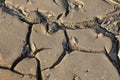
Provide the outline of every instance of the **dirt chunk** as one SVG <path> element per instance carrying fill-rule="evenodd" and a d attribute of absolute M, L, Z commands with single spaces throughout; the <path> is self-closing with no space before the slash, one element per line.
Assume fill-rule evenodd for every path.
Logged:
<path fill-rule="evenodd" d="M 68 17 L 64 17 L 64 15 L 62 19 L 64 23 L 65 22 L 74 22 L 78 21 L 76 22 L 88 20 L 93 20 L 94 17 L 102 17 L 106 14 L 112 11 L 113 9 L 114 11 L 114 6 L 109 4 L 110 3 L 106 3 L 102 0 L 97 1 L 99 0 L 88 1 L 90 0 L 67 0 L 70 1 L 69 4 L 69 5 L 71 8 L 70 7 L 69 12 L 67 16 Z"/>
<path fill-rule="evenodd" d="M 0 14 L 0 59 L 5 63 L 3 64 L 10 67 L 16 58 L 21 55 L 22 49 L 25 43 L 26 37 L 26 35 L 28 31 L 28 24 L 25 23 L 19 20 L 17 17 L 9 15 L 9 14 L 3 12 L 3 13 Z M 1 64 L 3 62 L 0 62 L 0 66 Z"/>
<path fill-rule="evenodd" d="M 55 80 L 53 79 L 57 80 L 61 80 L 59 79 L 66 80 L 74 80 L 75 78 L 75 77 L 79 80 L 89 80 L 87 79 L 94 80 L 107 80 L 107 79 L 111 80 L 116 79 L 114 80 L 119 80 L 120 78 L 118 73 L 114 66 L 113 66 L 109 60 L 105 55 L 104 53 L 99 54 L 95 53 L 94 54 L 92 53 L 87 53 L 76 51 L 72 52 L 72 53 L 67 55 L 63 61 L 55 68 L 51 70 L 47 70 L 42 72 L 43 74 L 44 79 Z M 65 75 L 67 76 L 64 76 Z"/>
<path fill-rule="evenodd" d="M 72 45 L 73 43 L 74 42 L 75 43 L 74 41 L 76 40 L 76 45 L 78 48 L 78 50 L 86 50 L 95 52 L 99 51 L 97 52 L 104 51 L 104 48 L 106 48 L 108 53 L 110 52 L 112 45 L 112 44 L 111 40 L 107 37 L 105 36 L 101 38 L 97 38 L 100 36 L 100 32 L 98 35 L 94 30 L 90 29 L 84 29 L 80 30 L 67 30 L 68 36 L 70 40 L 72 39 L 72 37 L 76 39 L 73 41 L 73 40 L 69 42 L 71 42 Z"/>
<path fill-rule="evenodd" d="M 64 47 L 63 49 L 63 45 L 62 45 L 64 40 L 66 39 L 64 35 L 64 31 L 59 31 L 51 35 L 47 34 L 43 34 L 45 33 L 41 32 L 41 28 L 40 27 L 42 26 L 34 26 L 33 29 L 30 40 L 31 44 L 35 44 L 37 50 L 38 49 L 43 49 L 41 48 L 45 49 L 36 54 L 36 56 L 41 62 L 41 67 L 42 69 L 45 68 L 49 67 L 57 60 L 61 53 L 63 53 Z"/>
<path fill-rule="evenodd" d="M 19 62 L 15 68 L 15 70 L 21 73 L 25 74 L 29 74 L 36 75 L 37 68 L 37 64 L 36 59 L 32 58 L 26 58 L 24 59 L 20 62 Z"/>
<path fill-rule="evenodd" d="M 53 1 L 49 0 L 43 0 L 45 1 L 39 0 L 28 0 L 30 1 L 26 0 L 25 1 L 23 0 L 7 0 L 5 1 L 7 5 L 8 4 L 12 5 L 16 7 L 20 7 L 19 8 L 28 12 L 39 10 L 41 12 L 48 12 L 54 14 L 54 16 L 58 16 L 60 13 L 64 13 L 65 9 L 65 8 L 60 5 L 59 6 L 54 3 Z"/>
<path fill-rule="evenodd" d="M 3 80 L 21 80 L 22 79 L 22 75 L 19 75 L 12 72 L 8 70 L 4 70 L 0 69 L 0 79 Z"/>

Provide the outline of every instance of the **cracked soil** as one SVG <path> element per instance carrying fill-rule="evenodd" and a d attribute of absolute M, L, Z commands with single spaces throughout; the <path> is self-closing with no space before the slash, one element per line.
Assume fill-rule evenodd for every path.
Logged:
<path fill-rule="evenodd" d="M 120 80 L 120 0 L 0 0 L 0 80 Z"/>

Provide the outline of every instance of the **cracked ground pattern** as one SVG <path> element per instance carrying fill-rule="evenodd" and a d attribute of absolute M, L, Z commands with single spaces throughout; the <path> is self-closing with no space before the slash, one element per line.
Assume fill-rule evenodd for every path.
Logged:
<path fill-rule="evenodd" d="M 0 80 L 120 80 L 120 0 L 0 0 Z"/>

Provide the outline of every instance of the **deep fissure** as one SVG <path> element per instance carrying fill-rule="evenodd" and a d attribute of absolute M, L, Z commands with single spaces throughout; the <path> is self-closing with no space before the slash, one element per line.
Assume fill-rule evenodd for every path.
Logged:
<path fill-rule="evenodd" d="M 37 64 L 37 71 L 36 72 L 37 76 L 37 80 L 43 80 L 41 70 L 41 66 L 39 65 L 41 65 L 39 60 L 36 58 Z"/>
<path fill-rule="evenodd" d="M 106 57 L 108 57 L 109 60 L 111 61 L 111 62 L 117 70 L 120 76 L 120 62 L 118 57 L 118 50 L 119 50 L 119 41 L 117 39 L 114 34 L 106 30 L 106 29 L 101 27 L 99 24 L 96 24 L 96 26 L 94 27 L 94 30 L 96 30 L 97 33 L 101 32 L 100 33 L 103 33 L 106 36 L 110 38 L 112 42 L 112 47 L 109 53 L 107 53 Z M 115 55 L 116 58 L 117 58 L 117 60 L 114 60 L 111 56 Z M 107 52 L 105 51 L 105 52 Z M 106 50 L 106 49 L 105 49 Z"/>

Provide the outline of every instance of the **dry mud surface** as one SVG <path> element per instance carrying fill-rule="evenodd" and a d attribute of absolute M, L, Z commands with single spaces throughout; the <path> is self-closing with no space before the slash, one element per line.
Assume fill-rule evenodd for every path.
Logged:
<path fill-rule="evenodd" d="M 120 0 L 0 0 L 0 80 L 120 80 Z"/>

